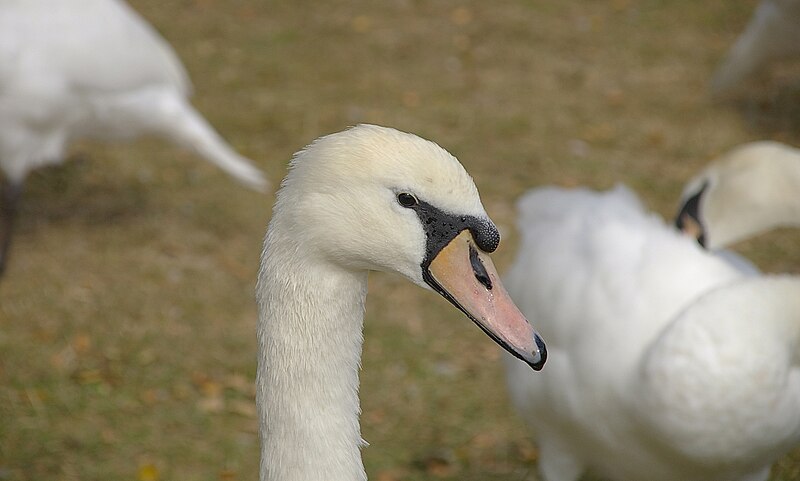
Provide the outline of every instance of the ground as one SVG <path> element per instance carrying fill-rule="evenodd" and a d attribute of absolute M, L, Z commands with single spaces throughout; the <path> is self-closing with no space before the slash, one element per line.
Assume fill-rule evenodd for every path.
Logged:
<path fill-rule="evenodd" d="M 433 139 L 456 155 L 473 175 L 488 211 L 505 235 L 495 259 L 502 271 L 515 252 L 514 200 L 529 187 L 548 184 L 606 188 L 623 181 L 640 193 L 648 206 L 668 217 L 675 210 L 683 182 L 714 156 L 745 141 L 772 138 L 800 145 L 800 72 L 791 65 L 778 67 L 727 102 L 713 102 L 706 91 L 713 69 L 753 11 L 754 1 L 663 2 L 654 0 L 356 1 L 135 0 L 131 3 L 172 43 L 194 80 L 195 104 L 238 150 L 254 160 L 277 185 L 292 153 L 316 137 L 361 122 L 389 125 Z M 258 449 L 252 385 L 255 371 L 255 309 L 253 293 L 260 247 L 274 197 L 249 191 L 192 155 L 152 138 L 128 144 L 79 143 L 71 151 L 78 160 L 34 174 L 28 182 L 11 264 L 0 286 L 0 480 L 256 480 Z M 372 480 L 535 480 L 536 449 L 508 406 L 498 349 L 445 301 L 391 276 L 373 275 L 368 305 L 362 377 L 364 460 Z M 800 261 L 796 234 L 784 232 L 739 247 L 767 270 L 797 272 Z M 800 452 L 783 459 L 773 471 L 773 480 L 800 480 Z"/>

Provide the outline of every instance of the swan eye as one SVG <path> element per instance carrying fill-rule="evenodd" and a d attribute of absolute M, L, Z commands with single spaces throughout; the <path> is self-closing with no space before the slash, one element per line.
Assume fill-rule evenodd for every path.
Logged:
<path fill-rule="evenodd" d="M 417 205 L 419 200 L 413 195 L 408 193 L 402 192 L 397 195 L 397 200 L 401 206 L 409 208 Z"/>

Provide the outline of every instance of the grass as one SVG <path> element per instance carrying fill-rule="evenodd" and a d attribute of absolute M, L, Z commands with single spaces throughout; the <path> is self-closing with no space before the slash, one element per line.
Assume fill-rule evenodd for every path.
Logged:
<path fill-rule="evenodd" d="M 549 2 L 530 0 L 496 2 L 421 0 L 256 3 L 242 0 L 138 0 L 131 3 L 165 35 L 185 62 L 195 84 L 195 104 L 238 150 L 255 160 L 277 184 L 292 153 L 314 138 L 362 121 L 390 125 L 432 138 L 459 157 L 476 180 L 488 210 L 506 236 L 496 259 L 501 268 L 508 265 L 515 248 L 513 200 L 531 186 L 550 184 L 607 187 L 622 181 L 636 189 L 654 210 L 671 215 L 684 181 L 710 158 L 739 143 L 768 137 L 800 144 L 797 77 L 776 72 L 730 104 L 713 104 L 705 91 L 713 67 L 750 15 L 755 1 L 678 2 L 607 0 Z M 252 385 L 255 368 L 255 313 L 253 290 L 259 252 L 273 197 L 251 193 L 189 154 L 147 138 L 130 145 L 77 144 L 72 151 L 86 159 L 36 173 L 28 183 L 12 262 L 0 289 L 0 480 L 256 480 L 258 449 Z M 498 350 L 443 300 L 387 275 L 371 277 L 362 378 L 363 434 L 372 444 L 363 454 L 373 480 L 535 480 L 535 448 L 507 405 Z M 741 250 L 769 270 L 798 272 L 797 236 L 785 231 L 742 245 Z M 779 462 L 773 480 L 800 480 L 800 452 Z"/>

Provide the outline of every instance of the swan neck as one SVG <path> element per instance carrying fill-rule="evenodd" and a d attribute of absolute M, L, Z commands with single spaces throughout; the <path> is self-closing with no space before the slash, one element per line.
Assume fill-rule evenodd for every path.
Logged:
<path fill-rule="evenodd" d="M 800 226 L 800 198 L 797 194 L 800 190 L 800 160 L 793 156 L 775 157 L 771 162 L 745 176 L 721 182 L 711 190 L 705 209 L 708 239 L 708 246 L 713 249 L 722 248 L 775 228 Z"/>
<path fill-rule="evenodd" d="M 346 270 L 332 264 L 297 254 L 304 251 L 288 242 L 271 242 L 269 234 L 263 255 L 257 293 L 259 303 L 257 393 L 260 420 L 261 452 L 261 481 L 365 481 L 366 477 L 360 455 L 361 439 L 359 421 L 358 377 L 363 337 L 363 317 L 367 287 L 367 273 Z"/>

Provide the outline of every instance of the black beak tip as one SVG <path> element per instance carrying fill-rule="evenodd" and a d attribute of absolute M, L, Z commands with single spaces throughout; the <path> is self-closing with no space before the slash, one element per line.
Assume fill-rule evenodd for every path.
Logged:
<path fill-rule="evenodd" d="M 546 362 L 547 358 L 547 351 L 545 343 L 539 335 L 535 333 L 535 342 L 538 349 L 538 355 L 533 362 L 529 363 L 532 368 L 536 371 L 540 371 L 544 366 Z"/>

